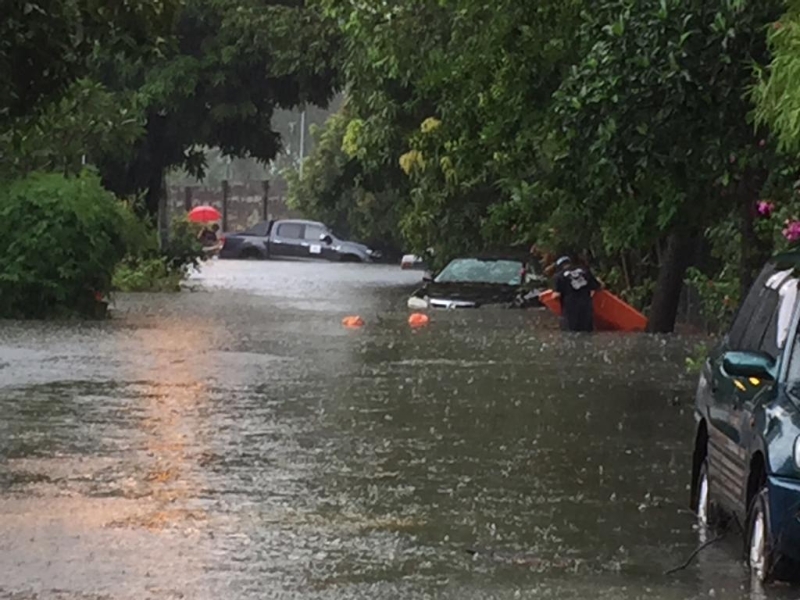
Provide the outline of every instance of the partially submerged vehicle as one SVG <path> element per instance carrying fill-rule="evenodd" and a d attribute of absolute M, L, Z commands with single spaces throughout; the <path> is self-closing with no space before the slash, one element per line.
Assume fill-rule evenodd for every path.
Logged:
<path fill-rule="evenodd" d="M 426 277 L 425 284 L 413 293 L 408 302 L 408 307 L 417 310 L 432 308 L 477 308 L 488 305 L 495 305 L 522 308 L 541 305 L 538 300 L 539 293 L 547 288 L 547 279 L 539 274 L 529 257 L 510 254 L 498 254 L 458 258 L 450 262 L 438 275 Z"/>
<path fill-rule="evenodd" d="M 301 220 L 282 220 L 278 221 L 263 221 L 246 231 L 239 233 L 224 233 L 219 258 L 227 259 L 305 258 L 349 262 L 371 262 L 380 258 L 380 253 L 363 244 L 340 239 L 323 224 L 318 222 Z"/>

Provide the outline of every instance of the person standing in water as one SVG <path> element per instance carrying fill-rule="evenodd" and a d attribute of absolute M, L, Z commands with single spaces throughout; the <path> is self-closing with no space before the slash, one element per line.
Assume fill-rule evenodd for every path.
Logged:
<path fill-rule="evenodd" d="M 555 290 L 560 300 L 562 309 L 562 329 L 574 332 L 592 332 L 594 328 L 593 293 L 601 288 L 601 284 L 588 268 L 574 265 L 570 256 L 563 256 L 556 261 L 557 274 L 555 281 Z"/>

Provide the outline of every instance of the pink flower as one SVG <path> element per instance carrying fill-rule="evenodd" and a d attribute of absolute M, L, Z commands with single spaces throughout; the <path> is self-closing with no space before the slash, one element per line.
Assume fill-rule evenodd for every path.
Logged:
<path fill-rule="evenodd" d="M 757 203 L 757 211 L 760 216 L 767 218 L 771 217 L 775 209 L 775 204 L 770 201 L 762 200 Z"/>
<path fill-rule="evenodd" d="M 795 220 L 793 221 L 787 221 L 786 226 L 783 230 L 783 235 L 787 240 L 791 242 L 795 242 L 800 241 L 800 221 Z"/>

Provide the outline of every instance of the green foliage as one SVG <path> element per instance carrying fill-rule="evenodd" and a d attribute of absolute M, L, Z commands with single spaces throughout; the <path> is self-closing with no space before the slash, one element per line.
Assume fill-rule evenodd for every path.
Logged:
<path fill-rule="evenodd" d="M 588 251 L 605 273 L 615 273 L 621 292 L 637 304 L 658 307 L 657 328 L 668 330 L 681 285 L 684 265 L 679 252 L 666 251 L 703 235 L 709 226 L 730 218 L 745 244 L 754 233 L 746 214 L 779 164 L 767 133 L 752 126 L 749 92 L 755 81 L 753 67 L 769 63 L 765 31 L 784 7 L 781 0 L 642 0 L 569 1 L 528 3 L 505 0 L 491 5 L 473 0 L 431 0 L 396 2 L 382 11 L 364 3 L 327 2 L 327 11 L 341 23 L 345 38 L 344 70 L 349 83 L 351 118 L 343 139 L 344 152 L 367 172 L 400 165 L 411 187 L 397 214 L 402 234 L 415 252 L 433 246 L 439 258 L 498 244 L 538 243 L 554 251 Z M 760 260 L 760 252 L 739 252 L 744 272 Z M 653 284 L 664 273 L 662 289 Z"/>
<path fill-rule="evenodd" d="M 142 217 L 137 202 L 121 201 L 119 205 L 119 224 L 121 241 L 125 250 L 126 257 L 147 258 L 159 256 L 159 243 L 156 229 L 148 217 Z"/>
<path fill-rule="evenodd" d="M 400 193 L 399 225 L 411 250 L 418 252 L 433 246 L 440 261 L 460 252 L 503 243 L 509 237 L 531 240 L 535 233 L 520 226 L 509 236 L 515 223 L 505 220 L 523 213 L 530 217 L 529 206 L 519 203 L 510 210 L 493 210 L 506 200 L 517 203 L 519 189 L 531 189 L 548 167 L 553 150 L 547 126 L 552 96 L 576 49 L 572 42 L 583 3 L 575 0 L 528 3 L 506 0 L 490 5 L 472 0 L 399 2 L 380 12 L 365 3 L 348 4 L 330 0 L 325 3 L 328 12 L 342 24 L 345 37 L 343 70 L 347 78 L 351 120 L 343 141 L 345 151 L 367 173 L 395 170 L 400 164 L 408 176 L 409 193 Z"/>
<path fill-rule="evenodd" d="M 135 141 L 144 133 L 143 120 L 132 104 L 132 100 L 110 92 L 101 85 L 89 80 L 82 79 L 75 82 L 66 90 L 61 98 L 43 106 L 40 112 L 11 120 L 7 128 L 0 133 L 0 176 L 8 178 L 22 177 L 33 171 L 55 171 L 70 175 L 80 173 L 84 160 L 99 156 L 118 156 L 123 159 L 130 156 L 130 151 Z"/>
<path fill-rule="evenodd" d="M 752 109 L 746 94 L 753 82 L 752 64 L 765 64 L 768 58 L 763 30 L 777 12 L 780 2 L 707 2 L 647 0 L 635 3 L 624 0 L 606 2 L 586 21 L 580 32 L 580 43 L 589 50 L 564 81 L 557 95 L 556 113 L 564 138 L 564 150 L 557 161 L 560 184 L 571 190 L 576 212 L 590 214 L 601 232 L 604 247 L 611 252 L 651 244 L 678 226 L 694 231 L 731 209 L 736 184 L 762 165 L 769 148 L 759 149 L 759 137 L 747 118 Z"/>
<path fill-rule="evenodd" d="M 0 89 L 0 125 L 5 125 L 5 120 L 23 117 L 36 113 L 42 102 L 57 101 L 58 96 L 75 80 L 89 72 L 88 58 L 99 51 L 136 60 L 158 52 L 164 41 L 162 37 L 171 26 L 180 0 L 138 0 L 134 2 L 99 2 L 95 0 L 62 0 L 46 2 L 31 0 L 3 2 L 3 17 L 0 21 L 0 80 L 4 81 Z"/>
<path fill-rule="evenodd" d="M 696 345 L 691 354 L 685 358 L 685 362 L 687 374 L 695 376 L 700 374 L 711 350 L 711 343 L 702 343 L 697 345 Z"/>
<path fill-rule="evenodd" d="M 740 302 L 740 282 L 738 276 L 734 275 L 730 266 L 726 265 L 721 271 L 712 277 L 693 267 L 687 271 L 686 284 L 695 291 L 701 303 L 700 311 L 708 325 L 708 329 L 712 331 L 724 331 L 731 323 Z"/>
<path fill-rule="evenodd" d="M 185 280 L 191 269 L 199 267 L 200 263 L 206 258 L 198 238 L 199 226 L 189 222 L 184 218 L 176 218 L 171 224 L 168 242 L 165 247 L 159 249 L 158 232 L 148 217 L 141 217 L 129 204 L 121 204 L 120 209 L 120 236 L 126 251 L 124 259 L 118 264 L 113 276 L 112 285 L 114 290 L 125 292 L 154 292 L 179 291 L 181 282 Z"/>
<path fill-rule="evenodd" d="M 119 225 L 119 205 L 115 198 L 103 189 L 96 175 L 84 171 L 79 177 L 69 178 L 54 174 L 33 174 L 23 179 L 6 183 L 0 189 L 0 255 L 4 257 L 0 267 L 0 316 L 8 318 L 40 318 L 73 314 L 91 316 L 97 314 L 99 303 L 96 295 L 109 293 L 113 269 L 123 254 Z"/>
<path fill-rule="evenodd" d="M 117 267 L 114 273 L 112 283 L 115 290 L 123 292 L 175 292 L 180 291 L 180 285 L 184 278 L 184 272 L 172 270 L 164 257 L 158 257 L 145 259 L 126 257 Z"/>
<path fill-rule="evenodd" d="M 160 251 L 170 272 L 176 272 L 185 277 L 191 268 L 197 268 L 205 258 L 202 246 L 198 239 L 199 226 L 184 218 L 178 217 L 171 224 L 167 245 Z"/>
<path fill-rule="evenodd" d="M 776 133 L 782 149 L 794 154 L 800 151 L 800 50 L 800 3 L 795 0 L 788 0 L 789 11 L 780 19 L 775 21 L 770 29 L 769 41 L 773 56 L 768 69 L 760 71 L 762 76 L 754 91 L 758 106 L 758 118 L 760 122 L 770 124 Z"/>
<path fill-rule="evenodd" d="M 337 52 L 337 32 L 331 23 L 322 18 L 312 3 L 280 0 L 186 0 L 166 45 L 158 56 L 132 63 L 113 54 L 100 52 L 95 56 L 94 68 L 100 81 L 116 92 L 132 91 L 144 114 L 146 134 L 134 148 L 133 159 L 114 155 L 97 157 L 97 162 L 106 182 L 114 192 L 124 196 L 146 192 L 146 206 L 151 215 L 156 213 L 162 173 L 179 166 L 191 175 L 202 176 L 205 168 L 205 147 L 218 147 L 224 156 L 253 157 L 265 162 L 273 159 L 280 148 L 280 139 L 273 130 L 271 121 L 275 110 L 308 103 L 325 104 L 333 95 L 336 73 L 331 61 Z"/>
<path fill-rule="evenodd" d="M 385 170 L 377 177 L 366 171 L 358 160 L 350 156 L 345 149 L 347 133 L 352 122 L 346 108 L 329 118 L 324 127 L 314 132 L 316 140 L 314 149 L 305 162 L 302 178 L 296 170 L 286 174 L 289 184 L 289 205 L 308 217 L 323 221 L 342 235 L 360 240 L 385 252 L 395 252 L 402 246 L 398 222 L 404 202 L 405 182 L 397 167 Z"/>

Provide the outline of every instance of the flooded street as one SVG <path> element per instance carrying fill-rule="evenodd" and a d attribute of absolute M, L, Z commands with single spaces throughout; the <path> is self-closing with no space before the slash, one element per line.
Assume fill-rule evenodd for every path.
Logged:
<path fill-rule="evenodd" d="M 405 302 L 421 275 L 390 266 L 272 262 L 214 262 L 192 281 L 194 291 L 173 295 L 123 295 L 116 298 L 112 321 L 86 324 L 0 322 L 0 598 L 72 599 L 441 598 L 753 598 L 741 560 L 741 539 L 733 534 L 704 552 L 689 568 L 667 577 L 664 572 L 684 562 L 700 542 L 687 509 L 695 378 L 685 374 L 684 359 L 699 340 L 616 335 L 570 336 L 557 332 L 555 319 L 544 312 L 495 310 L 434 313 L 429 328 L 411 331 Z M 362 330 L 344 330 L 340 320 L 353 313 L 367 321 Z M 767 598 L 800 598 L 797 588 L 767 589 Z"/>

